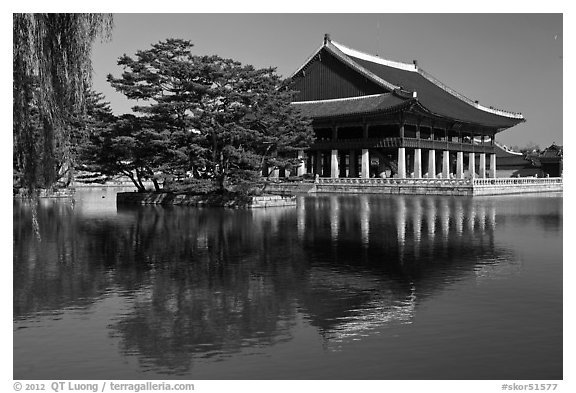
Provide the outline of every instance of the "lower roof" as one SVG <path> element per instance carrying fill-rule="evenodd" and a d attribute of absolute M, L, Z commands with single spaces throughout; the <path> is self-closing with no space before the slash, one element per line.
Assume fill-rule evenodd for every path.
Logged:
<path fill-rule="evenodd" d="M 305 115 L 314 119 L 361 114 L 391 112 L 398 110 L 410 104 L 411 100 L 400 97 L 392 93 L 379 94 L 355 97 L 323 100 L 293 102 L 292 104 L 300 110 Z"/>

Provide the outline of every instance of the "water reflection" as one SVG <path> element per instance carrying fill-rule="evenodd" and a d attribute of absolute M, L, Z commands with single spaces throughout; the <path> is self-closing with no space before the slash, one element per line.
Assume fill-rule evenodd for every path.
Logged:
<path fill-rule="evenodd" d="M 34 237 L 31 224 L 31 207 L 29 203 L 14 201 L 14 318 L 18 328 L 41 316 L 63 313 L 71 307 L 88 309 L 112 291 L 128 304 L 128 311 L 111 319 L 107 325 L 107 334 L 118 341 L 123 356 L 136 356 L 142 369 L 160 373 L 187 374 L 197 359 L 219 359 L 239 353 L 247 348 L 253 350 L 292 340 L 298 314 L 319 331 L 328 348 L 337 349 L 348 340 L 355 340 L 390 325 L 411 323 L 421 303 L 454 282 L 471 277 L 494 277 L 516 271 L 519 262 L 511 251 L 494 240 L 497 219 L 524 219 L 513 215 L 498 216 L 496 204 L 482 199 L 408 196 L 364 196 L 299 196 L 297 207 L 250 210 L 145 207 L 104 209 L 105 215 L 82 214 L 73 203 L 43 201 L 37 212 L 42 241 Z M 561 221 L 554 223 L 552 211 L 544 217 L 545 225 L 561 227 Z M 27 361 L 15 357 L 15 363 Z"/>

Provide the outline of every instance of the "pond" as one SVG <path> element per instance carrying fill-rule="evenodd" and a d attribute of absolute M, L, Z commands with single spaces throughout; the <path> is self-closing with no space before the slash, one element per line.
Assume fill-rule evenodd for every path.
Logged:
<path fill-rule="evenodd" d="M 139 206 L 116 207 L 114 188 L 80 188 L 74 201 L 42 199 L 35 207 L 28 201 L 13 201 L 13 323 L 14 379 L 374 379 L 562 379 L 562 247 L 563 199 L 561 193 L 482 197 L 374 195 L 299 195 L 297 207 L 238 210 L 211 208 Z"/>

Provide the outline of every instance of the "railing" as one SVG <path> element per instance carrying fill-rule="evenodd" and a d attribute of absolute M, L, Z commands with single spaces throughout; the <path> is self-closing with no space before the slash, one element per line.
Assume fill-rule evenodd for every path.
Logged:
<path fill-rule="evenodd" d="M 522 178 L 478 178 L 474 179 L 473 186 L 495 186 L 518 185 L 529 185 L 550 184 L 554 184 L 563 185 L 563 177 L 540 178 L 524 177 Z"/>
<path fill-rule="evenodd" d="M 431 178 L 408 178 L 404 179 L 392 178 L 318 178 L 318 184 L 350 185 L 374 185 L 397 186 L 452 186 L 450 187 L 459 186 L 471 186 L 472 184 L 471 179 L 453 179 Z"/>
<path fill-rule="evenodd" d="M 447 186 L 451 187 L 460 186 L 471 186 L 475 187 L 494 186 L 527 185 L 539 185 L 550 184 L 563 185 L 563 178 L 559 177 L 549 178 L 533 178 L 525 177 L 523 178 L 495 178 L 455 179 L 433 178 L 407 178 L 403 179 L 395 178 L 318 178 L 318 184 L 345 185 L 371 185 L 394 186 L 421 186 L 425 187 L 442 186 Z"/>
<path fill-rule="evenodd" d="M 388 137 L 384 138 L 368 138 L 340 139 L 335 141 L 327 138 L 317 140 L 312 146 L 312 149 L 333 149 L 388 148 L 396 148 L 400 147 L 413 148 L 432 149 L 442 151 L 444 150 L 481 153 L 494 153 L 494 146 L 488 145 L 480 145 L 448 141 L 432 140 L 404 137 Z"/>

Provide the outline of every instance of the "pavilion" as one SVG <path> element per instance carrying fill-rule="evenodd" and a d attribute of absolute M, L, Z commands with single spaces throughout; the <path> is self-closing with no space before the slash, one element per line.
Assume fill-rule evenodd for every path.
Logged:
<path fill-rule="evenodd" d="M 297 174 L 311 173 L 330 178 L 358 178 L 381 177 L 408 178 L 496 178 L 496 158 L 494 141 L 496 134 L 525 121 L 522 114 L 483 106 L 448 87 L 420 68 L 417 63 L 400 63 L 364 53 L 331 40 L 327 33 L 320 48 L 290 77 L 289 87 L 298 92 L 293 103 L 304 114 L 311 118 L 316 137 L 315 143 L 306 151 L 298 152 L 304 164 L 298 168 Z"/>

